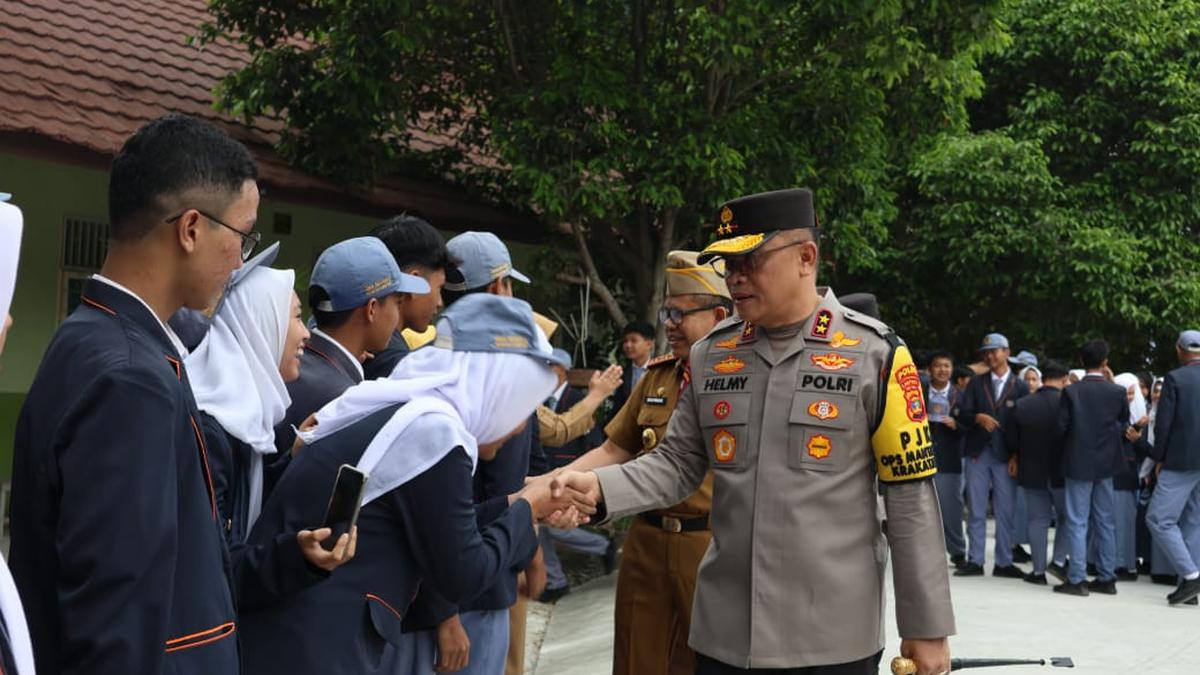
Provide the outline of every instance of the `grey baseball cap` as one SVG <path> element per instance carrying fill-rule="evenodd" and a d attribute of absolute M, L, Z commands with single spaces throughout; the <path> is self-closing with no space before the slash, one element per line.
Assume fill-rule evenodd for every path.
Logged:
<path fill-rule="evenodd" d="M 1009 349 L 1009 343 L 1007 339 L 1003 334 L 997 333 L 993 333 L 985 336 L 979 351 L 989 351 L 995 349 Z"/>
<path fill-rule="evenodd" d="M 572 358 L 570 354 L 564 350 L 559 348 L 554 348 L 552 351 L 554 358 L 560 362 L 565 364 L 565 367 L 569 369 L 572 365 Z"/>
<path fill-rule="evenodd" d="M 437 323 L 437 335 L 433 343 L 434 347 L 458 351 L 524 354 L 547 364 L 570 368 L 569 357 L 566 361 L 554 353 L 547 339 L 534 321 L 531 306 L 521 299 L 478 293 L 465 296 L 446 309 Z"/>
<path fill-rule="evenodd" d="M 1180 333 L 1177 343 L 1178 347 L 1184 351 L 1191 353 L 1200 353 L 1200 330 L 1185 330 Z"/>
<path fill-rule="evenodd" d="M 354 309 L 366 304 L 373 298 L 381 298 L 394 293 L 428 294 L 432 290 L 427 281 L 417 276 L 401 272 L 389 250 L 380 239 L 373 237 L 357 237 L 340 242 L 326 249 L 318 259 L 312 273 L 310 287 L 320 287 L 328 297 L 313 308 L 325 312 L 339 312 Z"/>
<path fill-rule="evenodd" d="M 1014 357 L 1010 359 L 1011 362 L 1018 365 L 1029 367 L 1038 367 L 1038 359 L 1036 355 L 1026 350 L 1023 350 Z"/>
<path fill-rule="evenodd" d="M 447 242 L 447 248 L 452 255 L 460 261 L 458 268 L 463 280 L 448 280 L 444 288 L 456 291 L 463 291 L 485 286 L 495 280 L 506 276 L 530 284 L 530 278 L 513 268 L 510 253 L 505 244 L 494 233 L 469 231 L 454 237 Z"/>

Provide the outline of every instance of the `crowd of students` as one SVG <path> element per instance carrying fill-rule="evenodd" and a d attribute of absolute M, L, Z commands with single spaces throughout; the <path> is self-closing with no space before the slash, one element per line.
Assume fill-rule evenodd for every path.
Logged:
<path fill-rule="evenodd" d="M 548 343 L 554 326 L 512 295 L 512 282 L 531 282 L 513 267 L 506 245 L 490 233 L 466 232 L 446 242 L 431 224 L 409 215 L 388 219 L 367 235 L 335 243 L 318 258 L 306 293 L 313 320 L 303 321 L 294 271 L 273 268 L 278 243 L 256 255 L 257 170 L 246 148 L 209 124 L 176 114 L 150 122 L 129 138 L 112 164 L 109 193 L 111 240 L 104 268 L 84 285 L 80 307 L 58 328 L 34 380 L 16 428 L 10 559 L 15 592 L 1 594 L 24 608 L 5 612 L 2 672 L 83 673 L 341 673 L 520 672 L 524 609 L 517 594 L 540 595 L 546 579 L 537 529 L 541 521 L 568 528 L 586 520 L 596 503 L 577 492 L 552 498 L 548 480 L 528 481 L 538 438 L 564 443 L 590 429 L 595 410 L 623 381 L 617 365 L 595 375 L 588 392 L 572 407 L 550 411 L 544 404 L 565 382 L 570 357 Z M 326 521 L 338 475 L 346 465 L 367 474 L 355 526 L 336 535 Z M 433 342 L 413 352 L 405 336 L 432 334 Z"/>
<path fill-rule="evenodd" d="M 1116 594 L 1118 581 L 1132 581 L 1147 573 L 1156 581 L 1177 586 L 1167 597 L 1169 604 L 1196 604 L 1200 587 L 1200 367 L 1200 331 L 1182 331 L 1175 347 L 1180 367 L 1159 379 L 1127 373 L 1114 374 L 1108 363 L 1109 346 L 1102 340 L 1090 340 L 1079 347 L 1078 360 L 1083 369 L 1071 370 L 1057 359 L 1042 360 L 1026 350 L 1012 358 L 1007 339 L 1001 334 L 986 335 L 979 351 L 979 373 L 956 364 L 947 352 L 926 352 L 921 359 L 926 372 L 925 393 L 939 472 L 936 478 L 948 552 L 958 577 L 984 575 L 985 539 L 989 506 L 995 520 L 994 575 L 1046 586 L 1048 573 L 1062 582 L 1053 591 L 1071 595 Z M 1052 548 L 1047 544 L 1050 525 L 1056 525 Z M 1028 572 L 1016 563 L 1032 563 Z"/>

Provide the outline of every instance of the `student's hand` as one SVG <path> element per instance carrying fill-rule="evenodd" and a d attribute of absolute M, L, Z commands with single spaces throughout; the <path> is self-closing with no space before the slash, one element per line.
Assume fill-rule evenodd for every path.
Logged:
<path fill-rule="evenodd" d="M 1142 433 L 1137 427 L 1131 426 L 1126 429 L 1125 435 L 1126 439 L 1132 442 L 1136 442 L 1142 437 Z"/>
<path fill-rule="evenodd" d="M 568 487 L 554 492 L 554 486 L 558 478 L 548 481 L 536 482 L 527 486 L 515 496 L 524 499 L 530 503 L 535 521 L 544 519 L 558 511 L 564 511 L 569 508 L 573 507 L 583 515 L 590 515 L 596 512 L 596 502 L 580 491 Z"/>
<path fill-rule="evenodd" d="M 1018 473 L 1018 459 L 1015 455 L 1009 458 L 1008 465 L 1008 473 L 1011 477 L 1016 478 Z"/>
<path fill-rule="evenodd" d="M 1157 480 L 1160 476 L 1161 472 L 1163 468 L 1163 462 L 1158 462 L 1155 467 L 1155 479 Z"/>
<path fill-rule="evenodd" d="M 589 394 L 596 394 L 606 398 L 610 396 L 620 387 L 622 380 L 623 368 L 618 365 L 612 365 L 603 371 L 594 373 L 588 385 Z"/>
<path fill-rule="evenodd" d="M 296 535 L 303 556 L 310 564 L 327 572 L 331 572 L 354 557 L 356 549 L 357 535 L 356 525 L 349 533 L 342 533 L 332 551 L 328 551 L 320 544 L 332 535 L 332 528 L 320 528 L 316 530 L 302 530 Z"/>
<path fill-rule="evenodd" d="M 529 566 L 523 573 L 524 581 L 522 592 L 528 599 L 536 599 L 540 597 L 545 590 L 547 579 L 547 569 L 545 563 L 543 551 L 540 546 L 537 551 Z"/>
<path fill-rule="evenodd" d="M 955 419 L 950 416 L 946 416 L 942 422 L 948 429 L 953 430 L 957 430 L 957 423 Z"/>
<path fill-rule="evenodd" d="M 994 431 L 1000 427 L 999 422 L 993 417 L 984 413 L 978 413 L 975 417 L 975 422 L 985 430 L 990 433 Z"/>
<path fill-rule="evenodd" d="M 1149 415 L 1144 415 L 1133 424 L 1140 429 L 1145 427 L 1149 421 Z"/>
<path fill-rule="evenodd" d="M 457 614 L 439 624 L 437 631 L 437 642 L 438 652 L 434 670 L 439 673 L 446 672 L 455 672 L 463 669 L 469 664 L 470 642 Z"/>
<path fill-rule="evenodd" d="M 316 428 L 317 424 L 316 412 L 308 416 L 298 427 L 299 431 L 306 432 Z M 299 451 L 305 444 L 301 437 L 297 434 L 290 452 L 293 458 L 298 455 Z"/>
<path fill-rule="evenodd" d="M 602 500 L 602 495 L 598 475 L 593 471 L 564 471 L 554 477 L 551 483 L 551 493 L 554 498 L 563 498 L 573 493 L 584 502 L 579 510 L 584 516 L 593 514 L 596 510 L 595 506 Z M 581 506 L 576 502 L 577 507 Z"/>
<path fill-rule="evenodd" d="M 564 510 L 559 510 L 542 519 L 539 523 L 557 529 L 573 529 L 588 521 L 587 517 L 580 514 L 576 508 L 572 506 Z"/>
<path fill-rule="evenodd" d="M 7 334 L 13 323 L 13 319 L 11 315 L 6 314 L 4 318 L 0 323 L 0 354 L 3 354 Z"/>

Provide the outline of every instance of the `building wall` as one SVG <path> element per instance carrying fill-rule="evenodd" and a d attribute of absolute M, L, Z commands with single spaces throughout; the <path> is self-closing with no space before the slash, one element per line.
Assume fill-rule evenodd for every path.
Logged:
<path fill-rule="evenodd" d="M 25 222 L 17 287 L 11 312 L 15 321 L 0 363 L 0 479 L 6 480 L 11 474 L 13 436 L 19 410 L 46 348 L 65 311 L 63 256 L 65 220 L 72 218 L 107 222 L 107 171 L 15 155 L 0 151 L 0 191 L 13 194 L 11 202 L 23 210 Z M 257 229 L 263 232 L 263 246 L 278 240 L 283 242 L 276 267 L 297 269 L 297 288 L 303 301 L 313 263 L 324 248 L 343 239 L 366 234 L 377 219 L 272 199 L 269 190 L 261 205 Z M 511 245 L 514 261 L 518 269 L 535 255 L 536 246 Z M 291 234 L 274 233 L 276 215 L 291 217 Z"/>

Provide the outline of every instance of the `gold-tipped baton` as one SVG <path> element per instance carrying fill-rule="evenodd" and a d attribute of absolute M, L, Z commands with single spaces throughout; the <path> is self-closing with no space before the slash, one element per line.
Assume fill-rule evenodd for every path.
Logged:
<path fill-rule="evenodd" d="M 1006 659 L 984 658 L 955 658 L 951 660 L 951 671 L 956 671 L 964 669 L 1016 665 L 1034 665 L 1069 668 L 1075 667 L 1070 657 L 1052 657 L 1048 659 Z M 913 660 L 902 657 L 895 657 L 890 664 L 893 675 L 915 675 L 918 671 L 916 664 Z"/>

